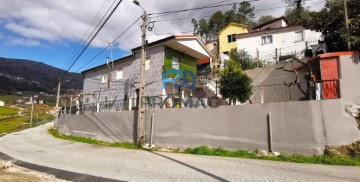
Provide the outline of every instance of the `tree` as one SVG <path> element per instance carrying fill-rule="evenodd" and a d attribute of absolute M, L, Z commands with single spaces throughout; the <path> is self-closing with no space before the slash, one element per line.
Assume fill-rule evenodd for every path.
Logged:
<path fill-rule="evenodd" d="M 288 20 L 290 25 L 301 25 L 306 21 L 308 20 L 310 16 L 310 12 L 308 8 L 302 7 L 298 8 L 300 9 L 294 8 L 287 8 L 285 12 L 285 16 L 287 20 Z"/>
<path fill-rule="evenodd" d="M 264 15 L 260 17 L 257 22 L 257 25 L 260 25 L 264 23 L 272 20 L 276 18 L 270 15 Z"/>
<path fill-rule="evenodd" d="M 262 67 L 263 65 L 263 63 L 259 60 L 260 61 L 252 59 L 248 52 L 244 49 L 241 49 L 238 53 L 236 49 L 232 49 L 230 52 L 230 53 L 229 57 L 244 70 L 251 69 L 258 67 Z"/>
<path fill-rule="evenodd" d="M 210 40 L 209 33 L 210 32 L 208 24 L 206 19 L 202 19 L 198 21 L 195 19 L 193 19 L 191 20 L 194 26 L 194 33 L 196 33 L 204 40 L 202 41 L 206 41 Z"/>
<path fill-rule="evenodd" d="M 212 15 L 208 20 L 204 19 L 199 20 L 193 19 L 190 21 L 193 23 L 194 29 L 194 33 L 197 33 L 202 39 L 206 41 L 213 40 L 217 39 L 218 32 L 228 25 L 228 24 L 232 22 L 236 23 L 243 24 L 253 25 L 254 13 L 253 13 L 255 8 L 248 2 L 245 1 L 238 4 L 239 5 L 236 4 L 229 10 L 225 12 L 218 11 L 212 14 Z"/>
<path fill-rule="evenodd" d="M 286 14 L 293 16 L 293 18 L 288 18 L 291 19 L 296 20 L 295 23 L 301 25 L 305 28 L 321 32 L 328 47 L 328 52 L 343 51 L 347 49 L 346 41 L 350 41 L 352 46 L 352 50 L 360 50 L 360 43 L 359 39 L 360 33 L 360 25 L 359 27 L 360 17 L 360 0 L 347 0 L 349 29 L 349 33 L 347 32 L 345 27 L 344 12 L 343 0 L 327 0 L 324 8 L 318 12 L 310 11 L 306 9 L 302 10 L 291 10 Z"/>
<path fill-rule="evenodd" d="M 237 23 L 248 24 L 252 24 L 253 22 L 254 17 L 255 17 L 254 13 L 255 7 L 251 6 L 250 2 L 244 1 L 239 4 L 238 12 L 238 16 L 239 18 L 237 22 Z"/>
<path fill-rule="evenodd" d="M 230 58 L 229 62 L 229 66 L 225 67 L 224 69 L 220 71 L 220 75 L 219 84 L 220 93 L 225 99 L 229 99 L 231 105 L 232 102 L 234 106 L 235 105 L 237 100 L 238 101 L 242 103 L 246 102 L 250 97 L 252 93 L 252 87 L 251 83 L 252 81 L 250 77 L 242 71 L 239 65 L 232 60 Z"/>

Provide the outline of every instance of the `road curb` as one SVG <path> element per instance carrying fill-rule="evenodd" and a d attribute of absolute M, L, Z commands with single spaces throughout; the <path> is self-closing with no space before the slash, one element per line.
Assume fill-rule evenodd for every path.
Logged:
<path fill-rule="evenodd" d="M 86 174 L 77 173 L 48 167 L 30 163 L 23 161 L 15 159 L 1 152 L 0 153 L 0 160 L 10 161 L 15 165 L 29 169 L 48 174 L 53 175 L 57 178 L 70 181 L 79 182 L 102 181 L 100 182 L 121 182 L 121 180 L 117 180 L 106 178 L 94 176 Z"/>

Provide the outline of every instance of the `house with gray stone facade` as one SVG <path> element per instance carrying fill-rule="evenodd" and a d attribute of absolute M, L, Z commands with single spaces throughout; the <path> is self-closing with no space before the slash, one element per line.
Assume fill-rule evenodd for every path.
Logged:
<path fill-rule="evenodd" d="M 193 90 L 196 81 L 194 76 L 197 72 L 197 61 L 203 59 L 211 57 L 211 52 L 205 46 L 198 37 L 194 35 L 188 36 L 171 36 L 148 44 L 146 48 L 145 75 L 145 96 L 160 96 L 163 98 L 181 90 L 181 92 Z M 139 78 L 141 51 L 141 47 L 133 48 L 131 55 L 115 60 L 113 63 L 105 64 L 83 71 L 84 78 L 83 93 L 83 110 L 116 110 L 130 110 L 136 103 Z"/>

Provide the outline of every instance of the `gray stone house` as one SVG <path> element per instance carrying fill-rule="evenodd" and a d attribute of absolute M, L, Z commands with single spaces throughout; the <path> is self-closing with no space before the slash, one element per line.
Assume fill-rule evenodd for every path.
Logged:
<path fill-rule="evenodd" d="M 180 77 L 185 77 L 188 73 L 196 75 L 197 69 L 197 61 L 212 56 L 210 52 L 197 36 L 192 35 L 188 36 L 171 36 L 148 44 L 146 50 L 145 75 L 145 96 L 165 96 L 173 93 L 175 83 L 168 79 L 175 78 L 179 75 L 174 74 L 174 69 L 180 71 Z M 133 48 L 131 55 L 115 60 L 113 63 L 105 64 L 83 71 L 84 78 L 83 93 L 83 105 L 89 104 L 110 103 L 117 103 L 118 106 L 115 110 L 131 109 L 132 104 L 134 104 L 134 100 L 137 96 L 138 82 L 139 78 L 141 51 L 141 47 Z M 165 74 L 167 71 L 172 74 Z"/>

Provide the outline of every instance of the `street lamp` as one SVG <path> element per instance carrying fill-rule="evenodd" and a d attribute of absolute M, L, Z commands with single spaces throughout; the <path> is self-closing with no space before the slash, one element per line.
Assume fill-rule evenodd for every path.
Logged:
<path fill-rule="evenodd" d="M 138 6 L 142 8 L 143 12 L 143 16 L 142 17 L 143 21 L 142 30 L 142 35 L 141 54 L 140 74 L 139 81 L 139 104 L 138 111 L 137 130 L 137 144 L 140 145 L 142 144 L 142 137 L 144 137 L 145 133 L 145 128 L 144 130 L 145 122 L 145 110 L 144 106 L 142 102 L 142 98 L 144 97 L 144 90 L 145 84 L 144 75 L 145 69 L 144 71 L 145 65 L 146 52 L 145 48 L 146 44 L 146 39 L 147 19 L 147 13 L 137 0 L 133 0 L 133 3 Z"/>

